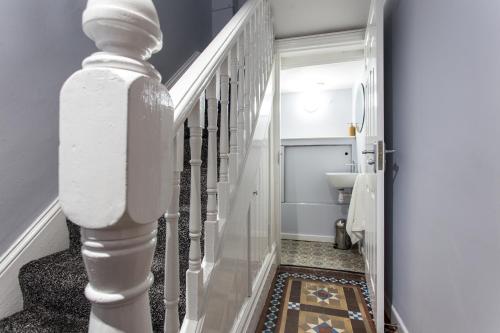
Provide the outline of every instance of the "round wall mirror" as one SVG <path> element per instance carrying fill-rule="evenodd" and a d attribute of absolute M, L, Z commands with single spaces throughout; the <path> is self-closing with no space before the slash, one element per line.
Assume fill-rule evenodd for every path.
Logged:
<path fill-rule="evenodd" d="M 363 129 L 365 121 L 365 87 L 363 83 L 360 83 L 357 88 L 356 90 L 355 103 L 355 110 L 356 128 L 358 133 L 361 133 Z"/>

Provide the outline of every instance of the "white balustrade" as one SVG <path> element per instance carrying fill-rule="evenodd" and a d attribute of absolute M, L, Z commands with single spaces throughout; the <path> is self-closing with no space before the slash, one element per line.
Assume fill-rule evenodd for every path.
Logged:
<path fill-rule="evenodd" d="M 166 226 L 164 299 L 165 305 L 165 333 L 179 332 L 179 202 L 184 155 L 184 122 L 188 120 L 191 169 L 189 219 L 189 267 L 186 273 L 186 321 L 197 322 L 204 314 L 204 298 L 209 269 L 214 269 L 218 251 L 220 231 L 228 221 L 232 194 L 236 187 L 249 150 L 266 84 L 272 67 L 273 41 L 269 0 L 249 0 L 168 91 L 160 82 L 160 75 L 147 60 L 162 47 L 162 34 L 152 0 L 89 0 L 83 16 L 83 30 L 95 43 L 100 51 L 84 60 L 82 69 L 69 78 L 61 90 L 60 125 L 60 201 L 64 212 L 72 221 L 81 226 L 83 256 L 89 279 L 85 293 L 92 305 L 88 332 L 152 332 L 148 293 L 153 280 L 151 265 L 156 243 L 157 219 L 164 214 Z M 202 223 L 201 218 L 201 152 L 205 96 L 208 116 L 207 215 L 205 223 L 205 258 L 201 254 Z M 220 99 L 220 119 L 219 148 L 217 144 L 218 100 Z M 217 157 L 220 162 L 220 175 L 217 171 Z"/>
<path fill-rule="evenodd" d="M 205 260 L 210 263 L 215 263 L 215 255 L 219 231 L 218 227 L 217 194 L 217 129 L 218 110 L 217 87 L 217 78 L 213 77 L 206 90 L 208 126 L 208 141 L 207 164 L 207 210 L 205 226 Z"/>
<path fill-rule="evenodd" d="M 184 127 L 180 127 L 174 141 L 174 172 L 170 202 L 165 216 L 166 226 L 166 241 L 165 264 L 165 293 L 164 297 L 165 301 L 165 313 L 164 332 L 169 333 L 178 332 L 180 327 L 179 320 L 179 314 L 178 310 L 180 289 L 179 276 L 179 241 L 178 232 L 179 210 L 180 180 L 183 169 L 184 151 Z"/>
<path fill-rule="evenodd" d="M 189 257 L 189 268 L 186 274 L 186 317 L 191 320 L 198 320 L 201 315 L 202 305 L 200 301 L 203 290 L 203 275 L 200 238 L 202 229 L 201 224 L 201 163 L 202 131 L 203 127 L 201 114 L 204 103 L 200 103 L 200 98 L 199 98 L 188 118 L 188 124 L 190 135 L 190 142 L 191 160 L 190 158 L 191 172 L 190 207 L 189 214 L 189 234 L 190 238 Z"/>
<path fill-rule="evenodd" d="M 102 52 L 97 52 L 84 60 L 82 69 L 71 76 L 64 84 L 60 96 L 59 200 L 66 216 L 81 227 L 82 253 L 89 281 L 84 293 L 91 303 L 89 332 L 152 332 L 148 291 L 153 281 L 151 266 L 156 243 L 157 220 L 167 210 L 167 180 L 171 170 L 171 138 L 173 134 L 173 110 L 168 91 L 160 82 L 160 75 L 146 60 L 162 46 L 162 37 L 156 11 L 151 0 L 90 0 L 83 14 L 83 30 Z M 144 163 L 152 164 L 155 168 L 145 168 Z"/>

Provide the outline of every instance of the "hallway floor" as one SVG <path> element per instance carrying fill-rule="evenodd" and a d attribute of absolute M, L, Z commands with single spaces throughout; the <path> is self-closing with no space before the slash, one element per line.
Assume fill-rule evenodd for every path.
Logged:
<path fill-rule="evenodd" d="M 316 242 L 292 240 L 282 239 L 282 254 L 281 263 L 284 265 L 290 265 L 312 267 L 331 269 L 342 270 L 356 272 L 364 272 L 364 264 L 362 256 L 358 251 L 357 247 L 350 250 L 345 250 L 335 249 L 332 243 Z"/>
<path fill-rule="evenodd" d="M 351 333 L 376 333 L 372 317 L 368 288 L 363 274 L 331 270 L 284 266 L 280 266 L 277 271 L 264 308 L 261 315 L 259 324 L 256 332 L 261 333 L 320 333 L 324 332 Z"/>

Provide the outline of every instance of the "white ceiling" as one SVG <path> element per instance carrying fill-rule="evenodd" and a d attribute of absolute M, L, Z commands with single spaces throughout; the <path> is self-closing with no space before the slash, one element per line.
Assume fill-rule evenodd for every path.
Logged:
<path fill-rule="evenodd" d="M 303 36 L 322 33 L 335 32 L 356 29 L 365 28 L 367 23 L 370 4 L 370 0 L 271 0 L 276 38 L 283 38 Z"/>
<path fill-rule="evenodd" d="M 313 89 L 326 90 L 330 90 L 352 88 L 354 84 L 360 80 L 362 76 L 364 68 L 364 61 L 352 61 L 348 62 L 336 63 L 323 65 L 300 67 L 283 70 L 281 72 L 281 79 L 280 86 L 282 93 L 298 92 L 302 92 Z"/>

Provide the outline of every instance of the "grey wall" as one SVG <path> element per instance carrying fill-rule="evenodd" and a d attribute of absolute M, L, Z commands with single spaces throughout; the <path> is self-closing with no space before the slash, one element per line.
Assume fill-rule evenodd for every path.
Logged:
<path fill-rule="evenodd" d="M 211 2 L 204 0 L 153 0 L 157 8 L 164 37 L 164 44 L 163 49 L 152 57 L 151 61 L 160 72 L 163 77 L 162 81 L 167 81 L 184 63 L 194 52 L 198 51 L 202 52 L 212 39 L 211 30 Z"/>
<path fill-rule="evenodd" d="M 386 32 L 386 112 L 387 140 L 397 151 L 387 175 L 388 204 L 387 209 L 387 292 L 410 332 L 497 332 L 500 325 L 500 313 L 498 279 L 500 275 L 500 159 L 499 155 L 500 109 L 500 67 L 498 57 L 500 50 L 500 2 L 488 0 L 406 0 L 398 3 L 389 18 Z"/>
<path fill-rule="evenodd" d="M 68 76 L 80 67 L 81 61 L 94 50 L 94 46 L 81 31 L 81 14 L 86 4 L 85 0 L 57 1 L 47 2 L 35 0 L 0 1 L 0 23 L 0 256 L 12 243 L 57 196 L 58 132 L 58 96 L 61 85 Z M 202 50 L 210 39 L 210 3 L 203 0 L 164 1 L 156 0 L 165 37 L 165 49 L 152 60 L 166 80 L 195 50 Z"/>
<path fill-rule="evenodd" d="M 334 232 L 334 222 L 338 219 L 347 217 L 348 205 L 338 205 L 338 192 L 329 187 L 325 173 L 330 172 L 349 172 L 350 167 L 346 165 L 352 161 L 352 145 L 336 145 L 333 141 L 330 145 L 285 146 L 283 160 L 284 170 L 283 181 L 284 185 L 282 209 L 282 233 L 290 235 L 319 236 L 324 240 L 328 239 L 333 240 Z"/>
<path fill-rule="evenodd" d="M 215 37 L 229 21 L 232 17 L 234 12 L 235 13 L 238 9 L 237 3 L 235 7 L 235 3 L 234 0 L 212 0 L 212 36 Z"/>

